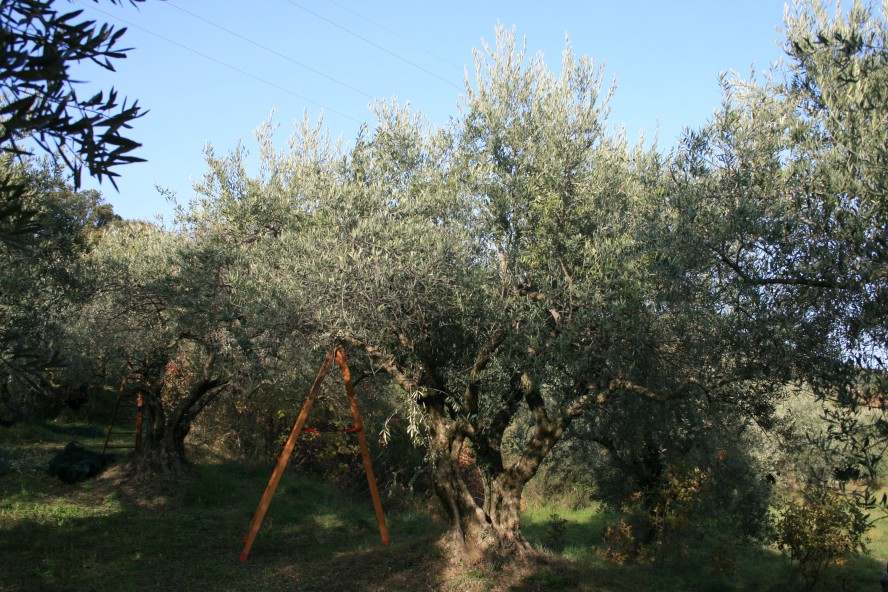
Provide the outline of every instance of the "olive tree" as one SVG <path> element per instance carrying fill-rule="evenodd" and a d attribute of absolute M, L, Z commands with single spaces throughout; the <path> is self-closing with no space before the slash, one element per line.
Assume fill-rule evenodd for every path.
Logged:
<path fill-rule="evenodd" d="M 166 230 L 152 224 L 135 222 L 123 224 L 106 233 L 88 258 L 88 273 L 94 290 L 91 298 L 70 320 L 70 340 L 78 345 L 78 363 L 84 373 L 104 377 L 116 386 L 126 377 L 128 388 L 143 393 L 145 420 L 141 449 L 137 450 L 136 465 L 141 472 L 179 474 L 186 468 L 184 440 L 195 417 L 224 389 L 230 386 L 241 364 L 244 350 L 249 348 L 248 339 L 240 330 L 238 311 L 228 279 L 238 254 L 213 241 Z"/>
<path fill-rule="evenodd" d="M 426 446 L 436 491 L 450 519 L 452 541 L 464 552 L 523 552 L 529 548 L 518 527 L 521 491 L 579 415 L 635 396 L 660 402 L 679 397 L 702 396 L 724 387 L 706 363 L 719 364 L 726 358 L 712 351 L 699 335 L 718 335 L 718 304 L 704 296 L 685 303 L 669 294 L 674 268 L 663 264 L 651 250 L 650 218 L 657 213 L 655 185 L 664 168 L 656 154 L 630 149 L 622 137 L 607 134 L 607 91 L 603 92 L 600 68 L 566 50 L 561 75 L 550 73 L 540 56 L 530 58 L 511 32 L 500 29 L 495 44 L 476 54 L 477 83 L 469 86 L 460 116 L 446 129 L 431 130 L 405 108 L 383 103 L 377 107 L 378 125 L 363 132 L 350 149 L 332 146 L 319 128 L 303 123 L 285 152 L 277 152 L 268 127 L 260 131 L 262 170 L 256 179 L 246 175 L 242 150 L 225 159 L 212 157 L 201 207 L 207 225 L 219 225 L 248 238 L 251 277 L 264 287 L 264 302 L 287 319 L 286 329 L 320 344 L 338 341 L 365 356 L 368 371 L 379 371 L 404 390 L 404 412 L 416 437 Z M 459 469 L 460 456 L 470 450 L 481 470 L 485 499 L 475 500 Z M 519 426 L 521 417 L 528 421 L 516 453 L 507 452 L 503 443 Z"/>
<path fill-rule="evenodd" d="M 710 258 L 710 274 L 718 280 L 714 286 L 738 319 L 734 332 L 748 340 L 752 360 L 767 374 L 779 369 L 788 377 L 809 383 L 820 396 L 839 403 L 834 423 L 839 424 L 846 407 L 875 402 L 885 386 L 886 303 L 888 247 L 886 197 L 888 123 L 888 66 L 886 13 L 875 14 L 860 2 L 832 18 L 823 4 L 815 2 L 787 12 L 785 45 L 789 63 L 761 81 L 732 78 L 724 80 L 725 101 L 709 126 L 688 136 L 678 152 L 674 173 L 676 188 L 669 204 L 679 239 Z"/>
<path fill-rule="evenodd" d="M 81 260 L 92 248 L 104 231 L 119 220 L 110 205 L 103 202 L 101 194 L 96 191 L 75 191 L 67 181 L 60 166 L 48 159 L 16 161 L 7 155 L 0 158 L 3 173 L 27 190 L 21 204 L 31 212 L 32 227 L 27 236 L 19 238 L 27 241 L 27 250 L 0 241 L 0 258 L 5 272 L 0 281 L 0 415 L 5 425 L 25 415 L 46 415 L 59 410 L 63 402 L 62 392 L 69 384 L 64 362 L 68 356 L 64 337 L 64 322 L 70 311 L 88 298 L 89 287 L 82 274 Z"/>
<path fill-rule="evenodd" d="M 832 183 L 832 142 L 816 141 L 829 122 L 809 114 L 800 65 L 788 86 L 729 86 L 724 108 L 704 130 L 689 135 L 672 159 L 630 145 L 608 129 L 608 92 L 593 62 L 566 49 L 560 74 L 551 73 L 540 56 L 529 56 L 510 31 L 499 29 L 495 43 L 476 53 L 476 78 L 468 83 L 459 114 L 444 128 L 432 129 L 407 108 L 381 102 L 376 109 L 377 125 L 365 128 L 350 148 L 331 144 L 321 127 L 303 122 L 284 151 L 277 149 L 270 125 L 259 130 L 261 173 L 250 177 L 242 148 L 223 159 L 209 154 L 210 172 L 200 186 L 194 225 L 217 228 L 246 250 L 243 278 L 249 279 L 264 310 L 283 321 L 271 329 L 284 342 L 296 340 L 327 348 L 337 341 L 362 354 L 366 371 L 389 379 L 403 390 L 403 412 L 415 436 L 426 448 L 436 492 L 449 518 L 451 539 L 462 553 L 510 552 L 519 557 L 528 547 L 519 527 L 520 493 L 577 419 L 618 415 L 638 402 L 698 404 L 701 413 L 767 427 L 783 384 L 803 377 L 834 385 L 852 340 L 841 346 L 838 335 L 880 336 L 875 296 L 884 288 L 883 219 L 878 201 L 812 183 Z M 460 457 L 469 451 L 483 475 L 483 500 L 472 494 L 460 470 Z M 859 195 L 878 166 L 868 160 L 867 169 L 838 177 Z M 845 224 L 856 247 L 836 251 L 835 224 Z M 867 158 L 883 149 L 876 124 L 867 127 Z M 867 215 L 847 216 L 849 204 L 859 204 Z M 816 37 L 816 27 L 803 23 L 795 27 Z"/>

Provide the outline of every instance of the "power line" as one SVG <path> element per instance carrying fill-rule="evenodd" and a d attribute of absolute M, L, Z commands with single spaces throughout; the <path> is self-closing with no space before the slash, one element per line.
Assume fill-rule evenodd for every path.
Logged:
<path fill-rule="evenodd" d="M 338 84 L 370 99 L 374 101 L 375 97 L 331 76 L 298 61 L 288 56 L 255 41 L 225 27 L 178 6 L 167 0 L 164 4 L 183 12 L 212 26 L 228 33 L 266 51 L 282 58 L 292 63 Z"/>
<path fill-rule="evenodd" d="M 330 3 L 353 14 L 363 20 L 402 40 L 453 67 L 458 68 L 462 68 L 463 66 L 455 63 L 444 57 L 424 47 L 401 35 L 395 31 L 355 11 L 348 7 L 333 0 L 326 0 Z"/>
<path fill-rule="evenodd" d="M 462 90 L 462 87 L 415 63 L 370 40 L 303 6 L 293 0 L 285 0 L 289 3 L 314 16 L 319 19 L 323 20 L 334 26 L 359 39 L 422 71 L 431 76 L 458 90 Z"/>
<path fill-rule="evenodd" d="M 76 0 L 79 4 L 110 17 L 130 26 L 202 57 L 276 89 L 320 107 L 330 112 L 361 125 L 362 122 L 357 119 L 326 106 L 323 104 L 303 96 L 227 63 L 170 39 L 96 7 L 81 0 Z"/>

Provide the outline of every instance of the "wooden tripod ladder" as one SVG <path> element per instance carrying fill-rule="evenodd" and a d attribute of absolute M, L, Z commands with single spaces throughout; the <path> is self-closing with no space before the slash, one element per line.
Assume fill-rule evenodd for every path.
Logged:
<path fill-rule="evenodd" d="M 326 356 L 312 385 L 307 399 L 285 445 L 284 449 L 257 508 L 250 522 L 248 533 L 243 539 L 244 549 L 240 556 L 240 562 L 246 561 L 279 482 L 293 452 L 298 436 L 302 432 L 310 410 L 317 396 L 322 381 L 333 362 L 341 369 L 354 426 L 345 432 L 356 434 L 358 441 L 383 544 L 388 545 L 390 541 L 372 464 L 354 389 L 343 346 L 337 346 Z"/>
<path fill-rule="evenodd" d="M 134 402 L 124 398 L 128 377 L 124 377 L 121 384 L 103 445 L 101 454 L 105 454 L 108 449 L 117 448 L 136 450 L 140 447 L 141 442 L 143 417 L 142 410 L 142 396 L 140 392 Z M 133 444 L 114 445 L 110 444 L 112 435 L 121 435 L 134 436 Z M 118 417 L 121 409 L 135 409 L 135 415 L 131 417 Z M 117 424 L 121 421 L 126 421 L 128 425 L 124 427 Z"/>

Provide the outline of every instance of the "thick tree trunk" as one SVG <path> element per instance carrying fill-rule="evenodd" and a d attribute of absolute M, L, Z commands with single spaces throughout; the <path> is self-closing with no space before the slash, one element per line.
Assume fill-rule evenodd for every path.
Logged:
<path fill-rule="evenodd" d="M 177 476 L 187 473 L 187 468 L 184 440 L 190 430 L 190 421 L 186 426 L 181 422 L 173 421 L 178 415 L 165 413 L 162 404 L 155 397 L 145 396 L 143 433 L 140 446 L 135 455 L 135 468 L 139 474 L 152 475 L 164 475 Z"/>
<path fill-rule="evenodd" d="M 474 562 L 495 558 L 521 560 L 531 549 L 520 529 L 520 500 L 526 481 L 513 472 L 502 472 L 498 475 L 486 477 L 483 506 L 479 504 L 473 496 L 460 469 L 460 453 L 463 447 L 463 438 L 454 433 L 453 425 L 445 420 L 438 420 L 431 423 L 432 449 L 435 460 L 434 465 L 435 491 L 443 507 L 449 522 L 448 540 L 458 557 Z"/>
<path fill-rule="evenodd" d="M 428 338 L 418 341 L 396 330 L 400 343 L 420 358 L 422 363 L 400 361 L 380 348 L 352 337 L 344 337 L 348 343 L 360 347 L 408 393 L 414 393 L 422 406 L 429 433 L 429 451 L 431 456 L 435 491 L 449 521 L 449 541 L 459 559 L 482 560 L 497 556 L 506 560 L 521 560 L 532 550 L 520 530 L 520 503 L 523 490 L 574 417 L 586 403 L 588 396 L 581 396 L 569 407 L 561 411 L 555 421 L 550 419 L 537 381 L 521 369 L 513 372 L 509 390 L 503 394 L 501 408 L 483 423 L 475 423 L 466 417 L 479 415 L 482 375 L 493 354 L 508 335 L 508 330 L 502 329 L 493 332 L 480 349 L 471 368 L 461 407 L 449 402 L 458 398 L 453 392 L 448 395 L 446 383 L 438 371 Z M 526 402 L 535 422 L 535 429 L 521 457 L 505 467 L 502 454 L 502 439 L 522 400 Z M 474 443 L 483 475 L 484 501 L 478 504 L 460 471 L 460 455 L 467 440 Z"/>
<path fill-rule="evenodd" d="M 187 463 L 184 451 L 184 437 L 175 436 L 175 429 L 169 429 L 159 439 L 143 440 L 141 449 L 137 453 L 135 467 L 140 474 L 157 474 L 175 476 L 187 473 Z"/>
<path fill-rule="evenodd" d="M 435 489 L 449 519 L 449 531 L 448 538 L 452 543 L 457 554 L 471 561 L 487 560 L 495 557 L 519 560 L 527 555 L 532 549 L 520 530 L 520 504 L 524 483 L 515 483 L 504 474 L 495 479 L 485 493 L 484 507 L 478 505 L 469 492 L 460 474 L 451 463 L 439 461 L 436 465 L 436 478 Z"/>
<path fill-rule="evenodd" d="M 227 384 L 217 379 L 206 379 L 196 383 L 188 393 L 168 410 L 165 406 L 159 392 L 148 392 L 144 398 L 144 420 L 141 447 L 136 451 L 135 466 L 138 473 L 177 476 L 186 473 L 188 469 L 185 450 L 185 440 L 190 430 L 192 421 L 199 413 Z"/>
<path fill-rule="evenodd" d="M 521 551 L 529 550 L 530 547 L 520 530 L 521 497 L 526 483 L 509 473 L 503 473 L 493 480 L 485 499 L 486 513 L 490 520 L 500 545 L 504 548 Z"/>

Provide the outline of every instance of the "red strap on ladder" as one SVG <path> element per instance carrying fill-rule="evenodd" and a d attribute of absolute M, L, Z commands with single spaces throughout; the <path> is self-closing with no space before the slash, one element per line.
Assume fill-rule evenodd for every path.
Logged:
<path fill-rule="evenodd" d="M 363 426 L 355 426 L 342 430 L 328 430 L 324 431 L 319 429 L 307 427 L 302 427 L 302 432 L 314 434 L 341 433 L 351 434 L 363 431 Z"/>

